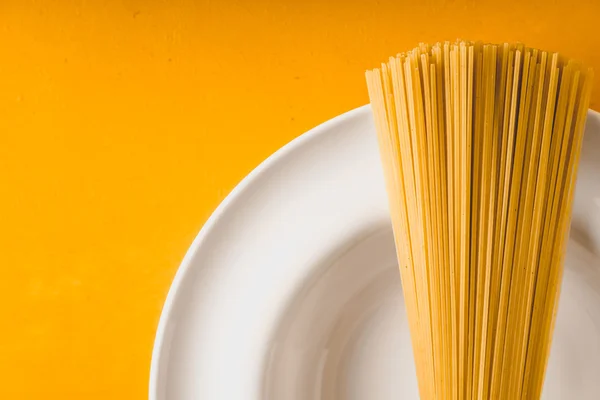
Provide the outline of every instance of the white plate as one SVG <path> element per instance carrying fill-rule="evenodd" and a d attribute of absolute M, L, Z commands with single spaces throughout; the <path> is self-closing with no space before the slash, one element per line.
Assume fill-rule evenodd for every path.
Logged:
<path fill-rule="evenodd" d="M 369 108 L 365 106 L 336 118 L 306 133 L 270 157 L 239 184 L 209 219 L 185 257 L 169 292 L 158 328 L 152 360 L 149 398 L 153 400 L 259 400 L 418 399 L 415 375 L 377 146 Z M 600 114 L 590 112 L 576 197 L 573 236 L 569 249 L 561 303 L 544 395 L 548 399 L 600 399 L 600 252 Z"/>

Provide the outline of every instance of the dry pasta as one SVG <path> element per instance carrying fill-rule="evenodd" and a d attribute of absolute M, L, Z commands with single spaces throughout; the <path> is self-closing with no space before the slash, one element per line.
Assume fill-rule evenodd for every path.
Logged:
<path fill-rule="evenodd" d="M 514 44 L 487 44 L 461 41 L 421 45 L 409 52 L 399 54 L 366 75 L 386 183 L 421 399 L 538 399 L 541 394 L 557 308 L 579 155 L 591 89 L 592 72 L 577 62 L 553 53 Z"/>

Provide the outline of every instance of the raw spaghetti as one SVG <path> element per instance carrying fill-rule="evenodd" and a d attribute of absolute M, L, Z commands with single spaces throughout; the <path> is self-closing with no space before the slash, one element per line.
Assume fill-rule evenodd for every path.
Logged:
<path fill-rule="evenodd" d="M 592 72 L 577 62 L 552 53 L 514 44 L 488 44 L 461 41 L 419 46 L 411 51 L 400 54 L 366 75 L 388 193 L 421 399 L 532 399 L 540 397 L 550 348 L 559 295 L 578 162 L 591 87 Z"/>

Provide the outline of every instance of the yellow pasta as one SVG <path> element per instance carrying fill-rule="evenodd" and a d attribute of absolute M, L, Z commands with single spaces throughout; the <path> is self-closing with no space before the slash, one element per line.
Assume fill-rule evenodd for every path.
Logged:
<path fill-rule="evenodd" d="M 365 73 L 384 170 L 421 399 L 531 399 L 540 398 L 554 327 L 584 125 L 591 92 L 592 71 L 573 61 L 552 53 L 514 44 L 486 44 L 461 41 L 418 46 Z"/>

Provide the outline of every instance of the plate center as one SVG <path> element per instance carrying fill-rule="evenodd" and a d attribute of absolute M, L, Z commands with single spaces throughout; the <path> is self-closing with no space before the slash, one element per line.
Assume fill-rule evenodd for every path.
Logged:
<path fill-rule="evenodd" d="M 310 399 L 379 399 L 418 398 L 415 370 L 407 321 L 405 313 L 392 233 L 389 227 L 380 230 L 352 247 L 330 265 L 320 267 L 315 280 L 298 295 L 290 307 L 274 338 L 265 375 L 265 399 L 305 400 Z"/>

